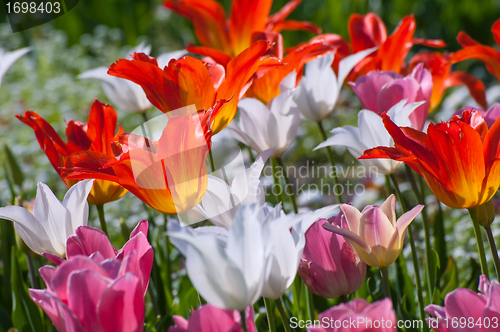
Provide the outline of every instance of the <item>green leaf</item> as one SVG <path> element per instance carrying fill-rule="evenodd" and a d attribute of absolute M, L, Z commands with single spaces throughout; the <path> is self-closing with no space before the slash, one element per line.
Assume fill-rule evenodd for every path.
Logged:
<path fill-rule="evenodd" d="M 440 264 L 441 265 L 439 256 L 436 250 L 432 249 L 431 248 L 431 253 L 430 258 L 431 256 L 431 262 L 429 262 L 429 269 L 434 273 L 431 275 L 437 276 L 437 272 L 440 268 Z M 434 284 L 436 285 L 437 284 L 437 280 L 434 280 Z M 434 292 L 434 288 L 432 291 Z"/>
<path fill-rule="evenodd" d="M 12 268 L 11 281 L 13 305 L 12 306 L 12 321 L 15 328 L 20 332 L 32 332 L 43 331 L 42 316 L 40 310 L 32 300 L 29 295 L 25 284 L 22 277 L 15 253 L 15 247 L 12 250 Z"/>
<path fill-rule="evenodd" d="M 434 221 L 434 243 L 433 247 L 436 251 L 438 255 L 440 260 L 443 264 L 438 270 L 436 283 L 439 288 L 440 277 L 444 272 L 445 267 L 444 264 L 448 257 L 447 252 L 445 236 L 444 221 L 443 212 L 441 206 L 441 204 L 438 200 L 438 210 L 435 216 Z"/>
<path fill-rule="evenodd" d="M 24 175 L 17 161 L 9 147 L 5 144 L 4 146 L 5 159 L 4 164 L 6 172 L 6 177 L 15 184 L 21 187 L 24 181 Z"/>
<path fill-rule="evenodd" d="M 397 307 L 397 314 L 398 318 L 405 321 L 405 322 L 409 322 L 409 321 L 413 322 L 417 321 L 416 317 L 412 315 L 404 309 L 404 304 L 402 301 Z M 416 327 L 418 326 L 412 326 L 408 328 L 404 328 L 405 332 L 420 332 L 420 330 Z"/>
<path fill-rule="evenodd" d="M 407 269 L 406 262 L 402 254 L 398 258 L 395 263 L 396 271 L 396 277 L 395 279 L 397 284 L 396 289 L 398 297 L 402 299 L 406 297 L 406 307 L 409 312 L 415 313 L 417 309 L 415 297 L 414 292 L 414 286 L 411 278 L 408 273 Z"/>
<path fill-rule="evenodd" d="M 479 278 L 481 274 L 481 268 L 479 264 L 472 258 L 471 259 L 470 257 L 469 264 L 471 268 L 471 273 L 468 280 L 462 283 L 461 283 L 460 287 L 467 288 L 472 290 L 475 292 L 477 291 L 479 282 Z"/>
<path fill-rule="evenodd" d="M 446 269 L 442 277 L 442 282 L 443 280 L 444 285 L 441 290 L 441 296 L 443 300 L 446 295 L 446 294 L 452 291 L 457 288 L 458 288 L 459 282 L 457 267 L 455 262 L 451 256 L 449 258 L 448 256 L 448 261 Z"/>

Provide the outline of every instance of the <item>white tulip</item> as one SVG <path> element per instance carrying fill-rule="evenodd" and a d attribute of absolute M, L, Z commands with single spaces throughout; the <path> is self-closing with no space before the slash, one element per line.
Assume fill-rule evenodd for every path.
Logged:
<path fill-rule="evenodd" d="M 317 122 L 321 121 L 333 111 L 338 101 L 341 89 L 346 78 L 355 65 L 377 48 L 371 48 L 351 55 L 343 59 L 339 63 L 338 78 L 331 66 L 333 62 L 335 53 L 331 53 L 312 61 L 308 62 L 305 67 L 305 76 L 301 78 L 294 99 L 303 117 L 306 119 Z"/>
<path fill-rule="evenodd" d="M 282 89 L 281 94 L 277 96 L 266 105 L 257 99 L 251 98 L 245 98 L 240 101 L 238 105 L 240 114 L 239 123 L 232 121 L 227 127 L 233 137 L 248 146 L 259 154 L 268 149 L 275 148 L 270 157 L 281 157 L 293 142 L 297 134 L 298 127 L 300 123 L 300 113 L 293 99 L 296 89 L 290 89 L 285 91 Z M 293 72 L 289 77 L 296 76 Z M 284 87 L 283 83 L 280 87 Z M 288 80 L 288 77 L 283 80 Z"/>
<path fill-rule="evenodd" d="M 168 234 L 172 242 L 186 258 L 186 269 L 193 285 L 207 302 L 220 308 L 242 310 L 257 301 L 260 296 L 278 299 L 292 283 L 295 278 L 305 242 L 304 233 L 311 224 L 323 214 L 334 207 L 329 207 L 315 212 L 293 215 L 284 215 L 280 205 L 274 208 L 254 204 L 241 206 L 235 216 L 234 221 L 230 228 L 212 226 L 193 229 L 189 226 L 183 227 L 176 221 L 169 221 Z"/>
<path fill-rule="evenodd" d="M 75 233 L 76 228 L 83 225 L 87 225 L 88 219 L 88 209 L 87 197 L 92 187 L 93 180 L 83 180 L 72 186 L 65 195 L 63 202 L 60 202 L 47 185 L 39 182 L 34 206 L 33 213 L 22 207 L 16 206 L 9 206 L 0 208 L 0 218 L 13 221 L 15 228 L 28 247 L 37 254 L 42 254 L 47 253 L 63 257 L 65 256 L 66 242 L 67 238 Z"/>
<path fill-rule="evenodd" d="M 249 205 L 255 202 L 260 206 L 265 205 L 265 192 L 262 184 L 259 179 L 261 173 L 267 160 L 272 153 L 272 149 L 263 152 L 256 160 L 251 167 L 237 174 L 234 178 L 230 187 L 224 180 L 208 174 L 208 181 L 207 190 L 201 202 L 193 209 L 217 226 L 226 227 L 230 227 L 238 210 L 241 205 Z"/>
<path fill-rule="evenodd" d="M 0 47 L 0 85 L 1 87 L 2 79 L 3 77 L 12 64 L 16 61 L 22 56 L 27 53 L 32 49 L 28 48 L 24 48 L 20 49 L 10 52 L 6 52 L 2 49 Z"/>
<path fill-rule="evenodd" d="M 317 146 L 314 150 L 328 146 L 345 146 L 354 157 L 358 158 L 363 154 L 365 150 L 379 146 L 394 147 L 394 141 L 385 128 L 381 116 L 369 110 L 361 110 L 358 114 L 358 128 L 351 126 L 345 126 L 331 130 L 333 136 L 328 138 L 326 141 Z M 411 103 L 406 105 L 407 100 L 402 100 L 393 106 L 386 114 L 399 126 L 411 126 L 409 115 L 419 106 L 424 102 Z M 375 170 L 377 173 L 386 175 L 394 173 L 397 168 L 401 165 L 401 162 L 385 159 L 364 159 L 359 161 L 369 170 Z"/>
<path fill-rule="evenodd" d="M 256 302 L 261 295 L 266 277 L 266 267 L 270 251 L 269 243 L 266 241 L 269 236 L 262 224 L 254 220 L 261 215 L 259 206 L 255 202 L 253 205 L 243 206 L 238 210 L 233 225 L 228 229 L 222 229 L 216 226 L 207 227 L 210 231 L 196 231 L 188 226 L 182 228 L 177 221 L 170 221 L 168 225 L 168 235 L 175 246 L 186 258 L 186 270 L 191 281 L 199 293 L 207 302 L 220 308 L 242 310 Z"/>
<path fill-rule="evenodd" d="M 142 113 L 148 110 L 152 106 L 141 86 L 128 80 L 108 75 L 108 67 L 99 67 L 87 71 L 79 75 L 78 78 L 84 79 L 88 78 L 101 80 L 103 89 L 106 95 L 113 105 L 128 112 L 138 113 Z M 160 67 L 164 67 L 173 58 L 177 59 L 187 53 L 184 51 L 174 51 L 176 52 L 167 53 L 160 55 L 157 60 Z M 135 52 L 149 54 L 152 46 L 146 46 L 142 43 L 130 51 L 129 52 L 126 58 L 131 60 L 131 55 Z"/>

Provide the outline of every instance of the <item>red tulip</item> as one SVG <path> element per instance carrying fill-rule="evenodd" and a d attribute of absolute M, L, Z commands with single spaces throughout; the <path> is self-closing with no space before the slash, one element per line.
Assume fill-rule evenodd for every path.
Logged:
<path fill-rule="evenodd" d="M 492 47 L 483 45 L 473 39 L 465 32 L 461 31 L 457 37 L 458 42 L 463 48 L 452 55 L 451 62 L 454 63 L 469 59 L 475 59 L 484 62 L 488 71 L 500 81 L 500 51 Z M 497 19 L 492 26 L 491 30 L 494 38 L 498 45 L 500 45 L 500 19 Z"/>
<path fill-rule="evenodd" d="M 436 197 L 442 202 L 452 208 L 460 209 L 477 207 L 489 201 L 500 187 L 500 151 L 498 147 L 500 140 L 500 121 L 496 120 L 489 130 L 485 121 L 478 111 L 471 109 L 463 112 L 461 117 L 455 115 L 450 121 L 437 124 L 431 123 L 427 130 L 427 134 L 407 127 L 397 127 L 386 114 L 382 115 L 385 127 L 394 140 L 395 148 L 379 147 L 365 151 L 360 159 L 382 158 L 395 160 L 404 162 L 424 178 Z"/>
<path fill-rule="evenodd" d="M 270 47 L 269 42 L 261 40 L 253 44 L 247 49 L 229 62 L 226 69 L 219 65 L 206 64 L 199 60 L 188 56 L 172 61 L 163 69 L 159 67 L 156 60 L 142 53 L 135 53 L 132 60 L 121 59 L 111 66 L 108 73 L 113 76 L 120 77 L 141 85 L 151 103 L 165 113 L 194 104 L 197 111 L 213 112 L 210 125 L 211 130 L 216 134 L 225 127 L 235 116 L 238 102 L 248 88 L 249 83 L 257 71 L 280 64 L 278 59 L 271 57 L 263 57 Z"/>
<path fill-rule="evenodd" d="M 272 0 L 233 0 L 230 16 L 227 20 L 223 7 L 218 1 L 212 0 L 165 0 L 164 6 L 189 20 L 193 23 L 196 36 L 203 46 L 202 47 L 190 46 L 186 49 L 190 52 L 207 56 L 224 66 L 233 57 L 237 56 L 251 45 L 254 33 L 269 32 L 279 32 L 283 30 L 303 30 L 320 33 L 320 29 L 309 22 L 302 22 L 289 20 L 285 21 L 286 17 L 300 4 L 302 0 L 292 0 L 275 14 L 270 15 Z"/>
<path fill-rule="evenodd" d="M 66 162 L 65 175 L 68 179 L 77 179 L 96 178 L 115 182 L 121 185 L 151 207 L 163 213 L 170 214 L 182 213 L 196 206 L 201 200 L 207 188 L 207 166 L 205 160 L 209 152 L 211 139 L 211 132 L 208 127 L 209 121 L 212 111 L 205 113 L 197 112 L 172 116 L 168 121 L 159 140 L 151 141 L 144 137 L 132 134 L 122 134 L 114 144 L 114 150 L 119 158 L 112 157 L 101 153 L 89 151 L 72 154 Z M 186 107 L 182 111 L 189 111 Z"/>
<path fill-rule="evenodd" d="M 433 47 L 443 47 L 447 45 L 441 40 L 430 40 L 413 38 L 416 27 L 415 17 L 411 15 L 404 17 L 391 35 L 387 37 L 386 29 L 382 20 L 375 13 L 369 13 L 366 15 L 352 14 L 349 20 L 348 26 L 350 39 L 355 53 L 375 46 L 380 47 L 377 51 L 368 56 L 355 67 L 351 73 L 350 80 L 354 81 L 360 76 L 365 75 L 374 70 L 393 71 L 399 73 L 406 74 L 406 68 L 405 59 L 409 51 L 414 44 L 422 44 Z"/>
<path fill-rule="evenodd" d="M 64 167 L 67 157 L 73 153 L 84 151 L 98 152 L 110 157 L 114 156 L 111 149 L 111 143 L 119 137 L 124 131 L 118 123 L 118 131 L 116 131 L 117 123 L 117 115 L 115 111 L 111 106 L 101 103 L 96 99 L 91 108 L 89 115 L 89 121 L 86 123 L 72 120 L 68 122 L 66 130 L 67 142 L 64 142 L 50 124 L 35 112 L 28 111 L 23 115 L 15 115 L 18 119 L 27 125 L 33 128 L 36 137 L 42 149 L 55 169 L 69 188 L 79 181 L 67 179 L 62 175 L 62 168 Z M 95 180 L 92 189 L 88 198 L 89 203 L 94 204 L 102 204 L 116 200 L 122 197 L 127 191 L 121 186 L 115 183 L 104 180 Z"/>
<path fill-rule="evenodd" d="M 433 88 L 430 103 L 429 112 L 433 111 L 440 103 L 446 90 L 451 87 L 462 85 L 464 85 L 468 88 L 471 95 L 482 107 L 486 107 L 486 102 L 485 87 L 481 80 L 466 72 L 460 71 L 451 72 L 451 68 L 452 64 L 450 60 L 453 54 L 434 52 L 421 52 L 412 57 L 410 61 L 410 69 L 416 68 L 414 67 L 423 62 L 424 67 L 431 73 L 433 82 Z"/>

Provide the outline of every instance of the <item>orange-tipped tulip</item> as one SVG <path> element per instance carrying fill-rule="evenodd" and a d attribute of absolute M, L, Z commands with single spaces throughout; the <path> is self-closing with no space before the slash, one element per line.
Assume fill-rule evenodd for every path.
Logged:
<path fill-rule="evenodd" d="M 271 45 L 266 41 L 262 40 L 255 43 L 229 62 L 226 70 L 220 65 L 204 64 L 201 60 L 188 56 L 172 61 L 163 69 L 159 67 L 156 60 L 142 53 L 133 55 L 133 60 L 121 59 L 111 66 L 108 73 L 113 76 L 124 78 L 140 85 L 153 105 L 165 113 L 194 104 L 197 111 L 212 112 L 210 127 L 215 135 L 232 120 L 236 113 L 239 100 L 246 90 L 254 74 L 259 70 L 277 65 L 281 62 L 273 57 L 263 57 Z"/>
<path fill-rule="evenodd" d="M 285 30 L 303 30 L 320 33 L 320 29 L 309 22 L 302 22 L 290 20 L 285 21 L 286 17 L 300 4 L 302 0 L 292 0 L 275 14 L 270 15 L 272 0 L 233 0 L 228 20 L 221 4 L 215 0 L 166 0 L 163 6 L 193 22 L 195 35 L 201 43 L 203 47 L 191 46 L 187 48 L 189 52 L 207 56 L 224 66 L 229 60 L 242 52 L 252 44 L 254 33 L 267 32 L 279 32 Z"/>
<path fill-rule="evenodd" d="M 430 123 L 426 134 L 406 127 L 397 127 L 385 113 L 383 119 L 385 127 L 394 140 L 395 148 L 379 147 L 365 151 L 360 159 L 382 158 L 391 159 L 404 162 L 424 178 L 436 197 L 442 202 L 452 208 L 475 208 L 489 201 L 500 186 L 500 151 L 498 147 L 500 139 L 500 120 L 496 121 L 489 130 L 485 121 L 478 111 L 472 109 L 463 111 L 461 117 L 455 116 L 449 121 L 436 124 Z"/>
<path fill-rule="evenodd" d="M 412 57 L 410 61 L 410 70 L 420 63 L 423 63 L 425 68 L 431 73 L 433 81 L 433 88 L 430 103 L 429 112 L 432 112 L 440 103 L 446 90 L 451 87 L 462 85 L 467 87 L 471 95 L 476 101 L 480 105 L 484 108 L 487 108 L 485 89 L 485 87 L 481 80 L 466 72 L 462 71 L 457 71 L 451 72 L 451 67 L 452 65 L 450 59 L 453 54 L 434 52 L 421 52 Z"/>
<path fill-rule="evenodd" d="M 473 39 L 466 33 L 462 31 L 457 36 L 458 43 L 464 48 L 452 54 L 451 62 L 454 63 L 469 59 L 475 59 L 484 62 L 488 71 L 500 81 L 500 51 L 492 47 L 481 44 Z M 498 19 L 492 26 L 491 30 L 494 38 L 498 45 L 500 45 L 500 19 Z"/>
<path fill-rule="evenodd" d="M 68 158 L 64 174 L 69 179 L 87 179 L 96 178 L 115 182 L 121 185 L 149 206 L 163 213 L 170 214 L 176 214 L 184 212 L 196 206 L 204 196 L 207 186 L 207 168 L 205 160 L 210 149 L 211 133 L 207 126 L 211 113 L 194 112 L 193 113 L 174 115 L 170 117 L 158 141 L 151 141 L 144 137 L 132 134 L 122 134 L 114 145 L 114 149 L 119 158 L 112 157 L 98 152 L 88 151 L 73 154 Z"/>
<path fill-rule="evenodd" d="M 359 63 L 352 71 L 349 80 L 354 81 L 360 76 L 365 75 L 374 70 L 393 71 L 398 73 L 407 74 L 406 69 L 405 59 L 409 51 L 414 44 L 422 44 L 432 47 L 443 47 L 447 45 L 441 40 L 430 40 L 413 38 L 416 27 L 415 17 L 411 15 L 404 17 L 391 35 L 387 37 L 386 29 L 382 20 L 375 13 L 369 13 L 366 15 L 352 14 L 349 20 L 348 26 L 349 34 L 353 48 L 354 53 L 377 46 L 379 49 Z"/>
<path fill-rule="evenodd" d="M 86 123 L 72 120 L 68 122 L 66 130 L 67 142 L 64 142 L 51 125 L 35 112 L 30 111 L 26 111 L 24 115 L 15 115 L 18 119 L 27 125 L 33 128 L 36 137 L 42 149 L 45 153 L 54 168 L 68 187 L 69 188 L 79 181 L 67 179 L 62 176 L 62 167 L 64 167 L 67 157 L 73 153 L 84 151 L 98 152 L 110 157 L 114 156 L 111 149 L 111 142 L 117 139 L 119 135 L 123 133 L 123 130 L 119 124 L 116 132 L 117 122 L 117 115 L 113 107 L 107 105 L 95 100 L 91 108 L 89 115 L 89 121 Z M 117 200 L 123 196 L 127 191 L 121 186 L 112 182 L 102 180 L 94 181 L 92 189 L 88 198 L 88 202 L 92 204 L 102 204 Z"/>

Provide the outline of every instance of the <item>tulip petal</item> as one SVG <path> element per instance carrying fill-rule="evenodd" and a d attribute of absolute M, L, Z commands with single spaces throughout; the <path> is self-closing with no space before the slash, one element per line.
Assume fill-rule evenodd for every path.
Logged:
<path fill-rule="evenodd" d="M 76 255 L 80 255 L 89 256 L 99 251 L 105 259 L 115 258 L 117 251 L 111 244 L 107 235 L 102 231 L 96 228 L 87 226 L 82 226 L 77 228 L 76 233 L 76 237 L 71 237 L 68 239 L 67 254 L 68 259 Z"/>
<path fill-rule="evenodd" d="M 77 228 L 77 227 L 86 225 L 88 221 L 88 207 L 87 198 L 92 188 L 94 180 L 83 180 L 72 186 L 67 192 L 62 203 L 69 213 L 71 217 L 71 229 L 66 229 L 66 237 L 72 235 Z"/>
<path fill-rule="evenodd" d="M 131 239 L 137 235 L 141 232 L 145 235 L 146 235 L 147 237 L 149 224 L 147 220 L 141 220 L 136 226 L 131 233 L 129 239 Z"/>
<path fill-rule="evenodd" d="M 100 299 L 101 295 L 110 284 L 112 280 L 103 277 L 94 271 L 82 270 L 84 271 L 74 271 L 69 275 L 68 284 L 68 306 L 75 314 L 82 323 L 83 327 L 88 331 L 97 331 L 101 330 L 101 325 L 97 315 L 97 306 Z"/>
<path fill-rule="evenodd" d="M 143 293 L 140 285 L 141 283 L 138 277 L 132 273 L 128 273 L 113 282 L 102 294 L 97 309 L 97 315 L 104 331 L 140 332 L 143 331 L 145 305 L 144 307 Z"/>
<path fill-rule="evenodd" d="M 265 30 L 267 19 L 270 13 L 272 2 L 272 0 L 233 0 L 231 7 L 230 19 L 228 21 L 228 32 L 232 47 L 235 55 L 240 53 L 250 46 L 250 43 L 253 32 Z"/>
<path fill-rule="evenodd" d="M 220 3 L 214 0 L 166 0 L 163 4 L 165 7 L 186 18 L 193 23 L 196 37 L 200 40 L 201 44 L 208 47 L 212 47 L 228 53 L 230 50 L 230 43 L 226 28 L 226 18 L 224 9 Z"/>
<path fill-rule="evenodd" d="M 396 223 L 397 223 L 395 210 L 396 202 L 395 195 L 391 194 L 382 204 L 380 207 L 389 220 L 393 226 L 395 229 L 396 227 Z"/>
<path fill-rule="evenodd" d="M 215 49 L 216 48 L 206 47 L 196 46 L 192 44 L 189 44 L 186 48 L 186 50 L 193 54 L 196 54 L 205 56 L 209 57 L 215 61 L 216 63 L 221 65 L 225 68 L 232 59 L 232 57 L 222 51 Z"/>
<path fill-rule="evenodd" d="M 74 312 L 73 312 L 63 303 L 47 291 L 45 290 L 33 289 L 29 289 L 30 296 L 37 305 L 41 307 L 48 316 L 58 331 L 85 332 L 87 331 L 83 327 Z"/>
<path fill-rule="evenodd" d="M 417 215 L 421 212 L 424 207 L 424 205 L 418 205 L 414 207 L 414 208 L 400 216 L 400 217 L 397 221 L 396 228 L 397 226 L 397 231 L 400 237 L 400 241 L 399 246 L 401 249 L 402 247 L 406 233 L 407 228 Z"/>
<path fill-rule="evenodd" d="M 451 62 L 454 63 L 460 62 L 469 59 L 474 59 L 479 60 L 485 63 L 487 68 L 490 73 L 500 80 L 500 52 L 494 48 L 489 46 L 479 45 L 472 46 L 468 46 L 454 53 L 451 58 Z"/>
<path fill-rule="evenodd" d="M 17 206 L 8 206 L 0 208 L 0 218 L 6 219 L 14 222 L 16 230 L 28 247 L 36 253 L 40 255 L 45 252 L 63 256 L 64 254 L 64 250 L 59 251 L 53 246 L 52 241 L 42 224 L 28 211 L 24 208 Z"/>
<path fill-rule="evenodd" d="M 385 25 L 379 16 L 371 12 L 363 16 L 359 14 L 351 14 L 348 24 L 349 35 L 353 48 L 353 53 L 356 53 L 362 50 L 377 46 L 383 43 L 387 38 L 387 33 Z"/>
<path fill-rule="evenodd" d="M 322 226 L 327 230 L 345 237 L 347 239 L 354 242 L 356 244 L 368 253 L 371 253 L 372 251 L 370 247 L 367 244 L 360 236 L 353 232 L 334 225 L 328 224 L 326 223 Z"/>

